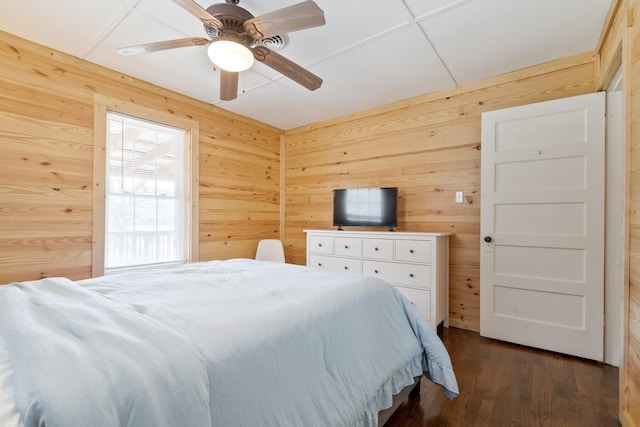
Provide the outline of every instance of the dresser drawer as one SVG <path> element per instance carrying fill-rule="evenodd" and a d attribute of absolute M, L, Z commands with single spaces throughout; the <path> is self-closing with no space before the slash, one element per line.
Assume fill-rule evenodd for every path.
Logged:
<path fill-rule="evenodd" d="M 309 246 L 308 250 L 310 253 L 331 254 L 333 253 L 333 237 L 329 236 L 309 236 Z"/>
<path fill-rule="evenodd" d="M 334 253 L 335 255 L 356 257 L 360 258 L 362 255 L 362 240 L 359 238 L 352 238 L 334 237 Z"/>
<path fill-rule="evenodd" d="M 349 272 L 358 274 L 362 274 L 361 265 L 361 259 L 356 259 L 344 258 L 320 255 L 310 255 L 309 260 L 309 267 L 313 267 L 335 271 Z"/>
<path fill-rule="evenodd" d="M 363 247 L 363 257 L 368 258 L 386 260 L 393 260 L 393 244 L 394 240 L 390 239 L 379 239 L 365 238 L 362 243 Z"/>
<path fill-rule="evenodd" d="M 427 289 L 431 287 L 430 278 L 430 274 L 431 270 L 429 265 L 422 265 L 395 263 L 388 262 L 364 260 L 362 268 L 364 275 L 378 277 L 393 284 L 405 285 L 413 287 Z"/>
<path fill-rule="evenodd" d="M 435 332 L 440 321 L 448 327 L 448 267 L 449 233 L 395 232 L 380 231 L 318 230 L 305 230 L 307 247 L 306 258 L 308 267 L 341 272 L 349 272 L 379 278 L 391 284 L 408 299 Z"/>
<path fill-rule="evenodd" d="M 395 240 L 395 259 L 399 261 L 417 262 L 424 263 L 431 263 L 431 242 L 422 240 Z"/>
<path fill-rule="evenodd" d="M 407 298 L 414 306 L 423 318 L 428 321 L 431 321 L 431 294 L 430 290 L 425 290 L 396 286 L 395 288 Z"/>

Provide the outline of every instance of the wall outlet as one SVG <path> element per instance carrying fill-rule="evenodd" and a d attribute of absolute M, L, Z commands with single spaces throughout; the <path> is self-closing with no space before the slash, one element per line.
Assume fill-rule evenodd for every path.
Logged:
<path fill-rule="evenodd" d="M 464 195 L 463 196 L 463 191 L 456 191 L 455 194 L 455 203 L 463 203 Z"/>

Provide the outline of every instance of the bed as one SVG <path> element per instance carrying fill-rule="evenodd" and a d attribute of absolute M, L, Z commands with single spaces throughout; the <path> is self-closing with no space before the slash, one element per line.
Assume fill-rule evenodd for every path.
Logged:
<path fill-rule="evenodd" d="M 94 426 L 377 426 L 379 412 L 392 406 L 392 397 L 411 386 L 421 374 L 440 385 L 445 396 L 453 399 L 459 391 L 448 353 L 437 336 L 398 290 L 376 278 L 314 269 L 309 267 L 244 259 L 209 261 L 101 277 L 74 282 L 63 277 L 0 285 L 0 426 Z"/>

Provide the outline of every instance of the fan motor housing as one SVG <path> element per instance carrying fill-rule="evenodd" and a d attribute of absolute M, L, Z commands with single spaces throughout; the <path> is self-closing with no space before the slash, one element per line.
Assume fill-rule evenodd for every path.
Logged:
<path fill-rule="evenodd" d="M 220 3 L 212 5 L 205 10 L 209 13 L 223 23 L 223 28 L 209 27 L 205 26 L 206 31 L 212 38 L 217 37 L 228 31 L 240 34 L 244 33 L 244 22 L 255 17 L 250 12 L 243 8 L 234 4 L 226 3 Z"/>

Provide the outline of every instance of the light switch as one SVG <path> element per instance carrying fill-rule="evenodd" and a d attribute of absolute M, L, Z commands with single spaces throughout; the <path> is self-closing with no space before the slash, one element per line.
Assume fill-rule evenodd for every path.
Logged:
<path fill-rule="evenodd" d="M 455 194 L 455 203 L 463 203 L 463 197 L 464 199 L 463 191 L 456 191 Z"/>

